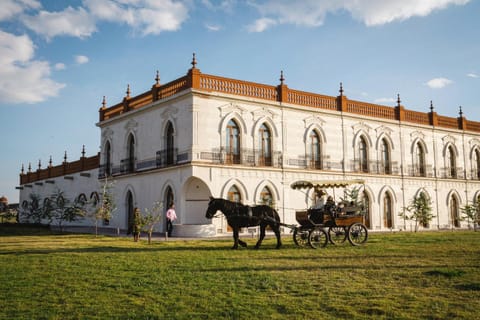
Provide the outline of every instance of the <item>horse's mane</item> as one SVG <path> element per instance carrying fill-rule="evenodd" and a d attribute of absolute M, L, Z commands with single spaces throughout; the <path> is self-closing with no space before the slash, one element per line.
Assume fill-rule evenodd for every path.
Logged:
<path fill-rule="evenodd" d="M 244 207 L 246 206 L 239 202 L 237 202 L 231 201 L 226 199 L 218 198 L 217 201 L 223 202 L 224 209 L 227 210 L 231 211 L 234 210 L 239 207 Z"/>

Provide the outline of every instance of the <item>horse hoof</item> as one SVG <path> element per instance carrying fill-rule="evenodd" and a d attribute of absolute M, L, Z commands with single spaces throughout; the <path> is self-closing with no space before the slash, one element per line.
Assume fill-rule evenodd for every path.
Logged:
<path fill-rule="evenodd" d="M 240 245 L 244 248 L 247 248 L 247 244 L 245 243 L 244 243 Z"/>

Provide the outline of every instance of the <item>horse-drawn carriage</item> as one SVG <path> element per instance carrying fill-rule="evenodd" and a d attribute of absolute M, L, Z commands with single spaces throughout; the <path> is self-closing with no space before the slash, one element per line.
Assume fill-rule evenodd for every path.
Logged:
<path fill-rule="evenodd" d="M 293 241 L 299 246 L 306 246 L 308 243 L 312 248 L 325 247 L 329 241 L 333 244 L 344 243 L 347 239 L 351 244 L 355 246 L 364 244 L 368 238 L 368 231 L 364 223 L 363 206 L 358 202 L 359 188 L 355 193 L 355 199 L 344 199 L 339 203 L 326 204 L 320 208 L 312 208 L 296 211 L 296 219 L 300 226 L 291 226 L 293 233 Z M 345 188 L 350 185 L 364 185 L 364 180 L 344 180 L 340 181 L 297 181 L 291 184 L 291 188 L 299 190 L 304 189 L 309 190 L 313 189 L 315 193 L 319 193 L 325 190 L 339 188 Z"/>
<path fill-rule="evenodd" d="M 210 197 L 205 217 L 212 220 L 218 212 L 223 213 L 233 230 L 234 245 L 232 249 L 237 249 L 239 245 L 246 247 L 246 243 L 239 239 L 239 232 L 242 227 L 260 226 L 260 236 L 254 248 L 259 248 L 264 238 L 267 225 L 274 232 L 277 240 L 277 248 L 281 248 L 281 241 L 280 226 L 288 227 L 293 230 L 293 240 L 298 246 L 303 246 L 308 243 L 311 247 L 316 248 L 327 245 L 328 241 L 334 244 L 344 242 L 347 238 L 352 245 L 360 245 L 366 242 L 368 235 L 367 229 L 364 224 L 364 218 L 361 208 L 356 201 L 345 201 L 341 206 L 326 206 L 321 209 L 309 209 L 296 212 L 296 218 L 300 226 L 281 223 L 277 210 L 267 205 L 250 206 L 224 199 Z M 294 189 L 314 189 L 315 191 L 346 186 L 353 184 L 363 184 L 363 180 L 351 180 L 347 181 L 297 181 L 290 186 Z"/>

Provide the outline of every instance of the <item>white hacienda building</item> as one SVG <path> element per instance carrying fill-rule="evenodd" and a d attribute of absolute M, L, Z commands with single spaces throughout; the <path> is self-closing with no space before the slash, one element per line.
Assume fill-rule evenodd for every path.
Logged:
<path fill-rule="evenodd" d="M 290 89 L 284 82 L 283 73 L 277 86 L 266 85 L 203 74 L 196 67 L 195 55 L 187 75 L 162 85 L 157 73 L 156 82 L 151 89 L 131 98 L 129 87 L 122 102 L 107 108 L 104 100 L 100 110 L 101 150 L 97 156 L 82 158 L 74 162 L 64 161 L 61 165 L 44 168 L 22 170 L 20 177 L 20 206 L 34 193 L 46 199 L 57 187 L 71 197 L 97 198 L 105 178 L 114 183 L 117 213 L 106 227 L 127 230 L 134 208 L 151 208 L 155 201 L 175 202 L 178 218 L 173 236 L 210 236 L 229 231 L 225 220 L 221 217 L 207 221 L 205 214 L 209 196 L 233 199 L 248 204 L 270 203 L 277 208 L 283 223 L 295 223 L 295 209 L 304 209 L 312 204 L 312 195 L 290 189 L 290 183 L 299 180 L 339 180 L 363 178 L 366 182 L 364 197 L 368 204 L 366 225 L 371 230 L 410 229 L 412 225 L 397 214 L 420 192 L 426 193 L 432 201 L 435 216 L 428 229 L 467 228 L 467 222 L 461 221 L 461 207 L 480 198 L 480 122 L 468 121 L 460 111 L 458 119 L 438 115 L 431 104 L 429 113 L 406 110 L 398 98 L 397 106 L 391 107 L 350 100 L 345 96 L 341 84 L 339 96 L 333 97 Z M 90 225 L 91 221 L 76 221 L 74 225 Z M 158 231 L 165 231 L 163 222 Z"/>

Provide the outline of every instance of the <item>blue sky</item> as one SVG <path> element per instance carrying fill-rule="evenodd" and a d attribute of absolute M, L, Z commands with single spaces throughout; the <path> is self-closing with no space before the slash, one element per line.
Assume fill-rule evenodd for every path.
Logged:
<path fill-rule="evenodd" d="M 85 144 L 87 157 L 99 152 L 100 132 L 96 125 L 103 95 L 110 106 L 122 100 L 128 83 L 134 95 L 144 92 L 154 84 L 156 70 L 160 71 L 161 82 L 165 83 L 184 75 L 190 66 L 192 52 L 196 53 L 199 69 L 205 73 L 274 85 L 279 83 L 280 70 L 284 70 L 285 82 L 290 88 L 336 96 L 341 81 L 348 98 L 393 106 L 398 92 L 406 109 L 428 112 L 431 99 L 437 113 L 457 118 L 460 105 L 468 120 L 480 121 L 478 95 L 480 84 L 480 0 L 474 0 L 250 0 L 245 1 L 235 0 L 79 0 L 73 1 L 41 0 L 0 0 L 0 135 L 2 143 L 0 173 L 0 196 L 6 195 L 12 203 L 18 201 L 19 172 L 22 165 L 37 169 L 39 159 L 44 169 L 52 155 L 54 165 L 61 164 L 65 150 L 70 161 L 77 160 Z"/>

